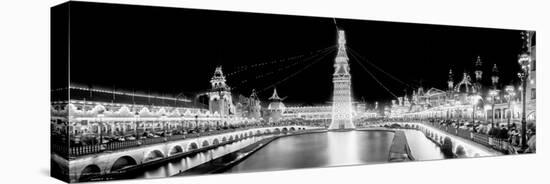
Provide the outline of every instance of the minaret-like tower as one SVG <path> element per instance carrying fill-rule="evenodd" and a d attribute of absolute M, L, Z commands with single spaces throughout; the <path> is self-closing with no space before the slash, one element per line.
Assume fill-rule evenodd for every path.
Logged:
<path fill-rule="evenodd" d="M 450 69 L 449 72 L 448 79 L 448 83 L 447 81 L 448 85 L 448 91 L 452 91 L 454 86 L 453 77 L 452 69 Z"/>
<path fill-rule="evenodd" d="M 483 75 L 482 66 L 482 62 L 480 56 L 478 56 L 475 63 L 475 79 L 472 90 L 473 93 L 479 93 L 482 89 L 482 73 Z"/>
<path fill-rule="evenodd" d="M 209 111 L 212 113 L 218 112 L 222 116 L 230 114 L 234 112 L 234 107 L 232 103 L 232 99 L 229 85 L 227 86 L 225 77 L 223 74 L 221 66 L 215 68 L 216 69 L 213 76 L 210 81 L 212 88 L 210 92 L 208 92 L 209 100 Z"/>
<path fill-rule="evenodd" d="M 350 70 L 348 62 L 349 58 L 347 57 L 346 46 L 345 32 L 342 30 L 338 30 L 338 52 L 336 57 L 334 66 L 335 68 L 335 72 L 333 75 L 333 80 L 334 88 L 333 93 L 332 116 L 332 121 L 329 127 L 329 130 L 336 130 L 353 129 L 355 128 L 352 121 L 352 112 L 351 87 L 351 76 L 349 72 Z"/>
<path fill-rule="evenodd" d="M 259 98 L 256 93 L 255 89 L 253 89 L 251 95 L 250 94 L 248 105 L 249 105 L 248 110 L 249 112 L 248 117 L 251 118 L 261 118 L 261 102 Z"/>
<path fill-rule="evenodd" d="M 498 84 L 499 78 L 498 73 L 498 69 L 496 64 L 494 64 L 492 71 L 492 78 L 491 76 L 493 88 L 497 89 L 496 88 Z"/>
<path fill-rule="evenodd" d="M 483 75 L 482 66 L 482 62 L 480 56 L 478 56 L 475 63 L 475 77 L 476 81 L 474 82 L 480 82 L 482 79 L 482 73 Z"/>
<path fill-rule="evenodd" d="M 283 102 L 282 103 L 283 99 L 278 96 L 276 89 L 274 89 L 273 95 L 268 99 L 272 101 L 270 103 L 268 106 L 269 114 L 270 112 L 269 118 L 270 122 L 277 122 L 281 120 L 283 116 L 283 114 L 286 108 Z"/>

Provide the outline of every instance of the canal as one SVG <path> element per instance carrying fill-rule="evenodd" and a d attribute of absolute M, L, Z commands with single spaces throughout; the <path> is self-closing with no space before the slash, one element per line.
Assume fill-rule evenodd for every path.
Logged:
<path fill-rule="evenodd" d="M 236 165 L 225 171 L 227 173 L 231 173 L 308 168 L 352 165 L 382 163 L 388 162 L 389 151 L 391 146 L 394 135 L 393 131 L 348 131 L 342 132 L 331 131 L 327 132 L 296 135 L 278 138 L 257 151 Z M 196 166 L 206 160 L 210 159 L 216 155 L 229 153 L 240 149 L 253 142 L 273 136 L 273 135 L 254 137 L 229 144 L 188 157 L 176 159 L 154 168 L 150 168 L 136 175 L 135 178 L 152 178 L 172 176 L 178 174 L 180 170 L 185 170 Z M 444 158 L 438 146 L 425 137 L 422 132 L 414 130 L 401 130 L 405 132 L 413 157 L 417 160 L 431 160 Z"/>
<path fill-rule="evenodd" d="M 280 138 L 272 142 L 226 172 L 231 173 L 275 170 L 321 167 L 353 165 L 383 163 L 388 162 L 389 151 L 394 137 L 394 133 L 389 131 L 348 131 L 346 132 L 330 132 L 300 135 Z M 422 132 L 414 130 L 401 130 L 405 132 L 413 156 L 417 160 L 424 160 L 445 159 L 437 145 L 424 136 Z"/>
<path fill-rule="evenodd" d="M 389 131 L 348 131 L 344 132 L 330 132 L 300 135 L 281 138 L 274 141 L 255 153 L 244 161 L 228 170 L 228 173 L 290 169 L 319 167 L 352 165 L 378 163 L 387 162 L 390 148 L 393 139 L 394 133 Z"/>

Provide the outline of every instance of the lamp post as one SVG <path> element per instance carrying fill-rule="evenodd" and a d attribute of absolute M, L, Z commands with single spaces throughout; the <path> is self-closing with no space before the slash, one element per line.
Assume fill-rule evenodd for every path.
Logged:
<path fill-rule="evenodd" d="M 508 110 L 510 113 L 510 114 L 507 118 L 507 126 L 508 130 L 510 130 L 510 126 L 512 113 L 511 106 L 511 101 L 514 97 L 515 95 L 514 87 L 510 85 L 507 85 L 505 89 L 507 93 L 506 96 L 508 103 Z"/>
<path fill-rule="evenodd" d="M 521 66 L 522 72 L 518 73 L 518 75 L 522 82 L 522 110 L 521 131 L 521 150 L 525 150 L 528 146 L 527 147 L 526 126 L 526 103 L 527 99 L 526 98 L 527 85 L 530 69 L 531 71 L 531 64 L 530 47 L 531 47 L 530 43 L 531 35 L 532 31 L 527 31 L 522 33 L 522 38 L 524 41 L 524 49 L 528 49 L 525 51 L 519 56 L 518 61 L 519 65 Z"/>
<path fill-rule="evenodd" d="M 491 113 L 492 111 L 491 116 L 492 116 L 491 119 L 491 127 L 494 128 L 494 124 L 495 108 L 495 103 L 496 99 L 495 98 L 498 94 L 498 90 L 494 89 L 489 91 L 489 95 L 492 103 L 491 106 Z"/>
<path fill-rule="evenodd" d="M 104 117 L 104 114 L 100 113 L 102 114 L 98 114 L 97 116 L 99 120 L 99 125 L 100 125 L 99 127 L 101 131 L 100 132 L 100 138 L 99 143 L 100 145 L 103 144 L 103 131 L 101 130 L 103 126 L 102 118 Z"/>

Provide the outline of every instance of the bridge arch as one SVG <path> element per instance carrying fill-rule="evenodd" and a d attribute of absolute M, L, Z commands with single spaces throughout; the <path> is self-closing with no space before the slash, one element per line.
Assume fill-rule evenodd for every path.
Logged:
<path fill-rule="evenodd" d="M 272 133 L 271 132 L 271 130 L 269 129 L 267 129 L 264 131 L 268 134 Z"/>
<path fill-rule="evenodd" d="M 284 133 L 288 132 L 288 130 L 285 126 L 282 130 L 283 134 Z"/>
<path fill-rule="evenodd" d="M 174 155 L 179 153 L 183 153 L 184 152 L 183 148 L 180 145 L 176 145 L 172 147 L 169 151 L 168 156 Z"/>
<path fill-rule="evenodd" d="M 137 165 L 137 161 L 133 158 L 129 156 L 126 155 L 126 156 L 119 157 L 112 165 L 110 171 L 111 172 L 117 171 L 123 169 L 124 169 L 131 166 Z"/>
<path fill-rule="evenodd" d="M 253 136 L 253 131 L 250 131 L 248 135 L 249 137 Z"/>
<path fill-rule="evenodd" d="M 275 128 L 274 131 L 275 134 L 278 134 L 282 131 L 278 128 Z"/>
<path fill-rule="evenodd" d="M 150 161 L 155 160 L 162 158 L 164 158 L 165 157 L 163 153 L 159 150 L 153 150 L 149 152 L 145 155 L 143 162 L 145 163 Z"/>
<path fill-rule="evenodd" d="M 212 141 L 212 145 L 217 145 L 221 142 L 218 141 L 220 140 L 216 138 Z"/>
<path fill-rule="evenodd" d="M 83 169 L 80 173 L 79 181 L 89 181 L 95 177 L 96 176 L 100 175 L 101 171 L 101 170 L 98 166 L 94 164 L 90 164 L 84 168 Z"/>
<path fill-rule="evenodd" d="M 297 130 L 293 127 L 292 127 L 288 130 L 293 131 Z"/>
<path fill-rule="evenodd" d="M 227 140 L 228 139 L 224 136 L 222 139 L 222 142 L 226 142 Z"/>
<path fill-rule="evenodd" d="M 210 145 L 209 144 L 207 140 L 204 140 L 202 143 L 202 147 L 206 147 Z"/>
<path fill-rule="evenodd" d="M 194 142 L 190 142 L 192 143 L 189 143 L 187 147 L 187 151 L 190 151 L 198 149 L 198 144 Z"/>
<path fill-rule="evenodd" d="M 228 140 L 231 141 L 233 141 L 234 140 L 233 135 L 231 135 Z"/>
<path fill-rule="evenodd" d="M 258 136 L 262 134 L 263 133 L 259 130 L 257 130 L 255 135 Z"/>

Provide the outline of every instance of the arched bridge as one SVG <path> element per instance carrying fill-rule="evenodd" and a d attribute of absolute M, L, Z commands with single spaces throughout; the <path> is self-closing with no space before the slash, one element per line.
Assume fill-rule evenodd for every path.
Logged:
<path fill-rule="evenodd" d="M 271 134 L 278 134 L 303 130 L 318 129 L 321 127 L 304 126 L 298 125 L 289 125 L 284 126 L 257 128 L 201 137 L 191 138 L 175 141 L 167 142 L 113 151 L 99 153 L 91 155 L 82 156 L 69 161 L 70 169 L 70 177 L 71 181 L 82 181 L 89 177 L 112 173 L 159 160 L 177 156 L 182 154 L 211 149 L 219 146 L 225 144 L 240 140 L 246 140 L 253 137 Z M 204 159 L 203 163 L 208 161 L 217 158 L 226 154 L 238 150 L 214 150 L 210 159 Z M 201 164 L 202 163 L 195 163 L 187 169 Z M 254 143 L 254 141 L 249 141 L 248 145 Z"/>
<path fill-rule="evenodd" d="M 445 138 L 449 138 L 451 140 L 452 148 L 452 152 L 457 155 L 464 157 L 470 157 L 489 156 L 500 155 L 501 153 L 473 142 L 469 141 L 433 127 L 422 123 L 414 122 L 388 122 L 380 125 L 382 126 L 386 125 L 391 126 L 396 124 L 406 128 L 412 128 L 420 131 L 424 133 L 426 137 L 439 144 L 443 144 Z"/>

